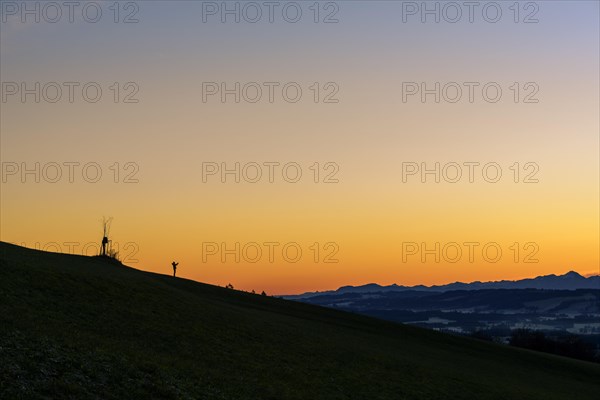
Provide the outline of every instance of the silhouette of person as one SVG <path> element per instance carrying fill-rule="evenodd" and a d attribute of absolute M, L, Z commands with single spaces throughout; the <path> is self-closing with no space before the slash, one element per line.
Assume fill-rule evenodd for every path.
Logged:
<path fill-rule="evenodd" d="M 177 263 L 173 261 L 172 263 L 173 269 L 173 274 L 174 278 L 176 276 L 176 272 L 178 263 Z"/>

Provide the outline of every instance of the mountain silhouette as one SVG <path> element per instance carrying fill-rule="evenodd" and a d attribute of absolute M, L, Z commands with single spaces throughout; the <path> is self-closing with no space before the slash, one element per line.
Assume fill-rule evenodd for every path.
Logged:
<path fill-rule="evenodd" d="M 555 290 L 599 289 L 600 289 L 600 276 L 592 276 L 587 278 L 574 271 L 570 271 L 563 275 L 557 275 L 553 274 L 513 281 L 508 280 L 484 282 L 477 281 L 469 283 L 457 282 L 444 285 L 424 286 L 426 285 L 404 286 L 393 284 L 388 286 L 384 286 L 373 283 L 359 286 L 343 286 L 336 290 L 317 292 L 309 292 L 298 295 L 282 296 L 288 299 L 295 299 L 306 298 L 328 294 L 365 293 L 375 293 L 401 291 L 419 291 L 442 292 L 457 290 L 509 289 L 532 289 Z"/>

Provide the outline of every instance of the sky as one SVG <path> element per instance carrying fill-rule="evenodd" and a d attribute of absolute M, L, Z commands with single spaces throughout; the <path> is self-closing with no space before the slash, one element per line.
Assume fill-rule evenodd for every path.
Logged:
<path fill-rule="evenodd" d="M 280 295 L 371 283 L 408 285 L 524 278 L 573 270 L 583 274 L 600 273 L 599 222 L 599 5 L 598 1 L 474 2 L 471 10 L 461 2 L 351 1 L 243 2 L 160 1 L 78 2 L 71 10 L 60 2 L 1 2 L 0 30 L 0 155 L 2 163 L 0 240 L 50 251 L 94 254 L 102 238 L 101 218 L 113 217 L 110 237 L 125 265 L 170 275 L 172 261 L 179 262 L 178 277 Z"/>

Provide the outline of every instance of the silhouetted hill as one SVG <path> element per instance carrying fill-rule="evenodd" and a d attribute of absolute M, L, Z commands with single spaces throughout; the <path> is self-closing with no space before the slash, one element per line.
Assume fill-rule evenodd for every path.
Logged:
<path fill-rule="evenodd" d="M 600 366 L 594 364 L 448 335 L 315 306 L 235 291 L 168 276 L 144 272 L 95 258 L 40 252 L 0 242 L 0 398 L 5 399 L 329 399 L 595 399 L 600 391 Z"/>

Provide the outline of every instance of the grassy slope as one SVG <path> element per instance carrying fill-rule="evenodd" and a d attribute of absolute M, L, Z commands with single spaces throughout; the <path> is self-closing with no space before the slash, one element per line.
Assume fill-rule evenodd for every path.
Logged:
<path fill-rule="evenodd" d="M 39 252 L 0 242 L 0 398 L 52 398 L 295 399 L 579 399 L 592 399 L 600 393 L 600 366 L 588 363 L 481 342 L 293 302 L 243 293 L 181 279 L 139 271 L 94 258 Z"/>

